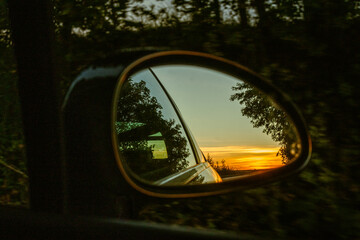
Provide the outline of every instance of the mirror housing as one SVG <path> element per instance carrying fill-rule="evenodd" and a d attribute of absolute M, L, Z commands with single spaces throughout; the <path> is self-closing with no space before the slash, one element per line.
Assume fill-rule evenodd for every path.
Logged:
<path fill-rule="evenodd" d="M 276 181 L 300 171 L 306 166 L 310 158 L 311 152 L 311 141 L 304 120 L 299 111 L 289 98 L 268 81 L 250 70 L 235 62 L 211 55 L 203 53 L 184 51 L 166 51 L 147 55 L 138 59 L 125 68 L 120 75 L 114 94 L 112 109 L 112 143 L 115 156 L 118 167 L 122 175 L 129 184 L 135 189 L 147 195 L 158 197 L 194 197 L 211 195 L 228 192 L 260 185 Z M 138 177 L 126 163 L 123 156 L 119 150 L 119 140 L 116 133 L 116 123 L 118 115 L 118 107 L 120 95 L 126 81 L 132 76 L 142 70 L 160 66 L 171 65 L 178 65 L 180 64 L 200 67 L 217 71 L 232 76 L 241 80 L 255 88 L 263 94 L 270 98 L 273 103 L 286 113 L 296 131 L 301 148 L 295 160 L 281 167 L 260 173 L 237 178 L 231 181 L 225 181 L 214 183 L 195 185 L 172 185 L 162 184 L 146 181 Z M 196 145 L 192 141 L 190 137 L 191 145 Z M 185 131 L 188 132 L 185 126 Z"/>

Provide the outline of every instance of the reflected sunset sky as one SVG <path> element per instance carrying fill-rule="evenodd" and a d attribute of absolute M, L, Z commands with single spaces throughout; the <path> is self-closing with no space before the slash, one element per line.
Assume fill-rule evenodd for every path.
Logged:
<path fill-rule="evenodd" d="M 205 68 L 194 66 L 174 65 L 154 67 L 152 69 L 162 83 L 177 106 L 186 124 L 192 133 L 205 156 L 209 153 L 215 162 L 218 161 L 220 166 L 222 158 L 232 169 L 241 170 L 266 169 L 282 166 L 281 157 L 277 157 L 276 154 L 280 147 L 277 143 L 273 141 L 269 135 L 263 133 L 263 128 L 254 128 L 250 119 L 242 115 L 241 110 L 244 107 L 237 101 L 230 101 L 230 97 L 237 92 L 232 89 L 240 80 L 226 74 Z"/>
<path fill-rule="evenodd" d="M 268 147 L 248 146 L 225 146 L 223 147 L 200 147 L 206 157 L 208 152 L 215 162 L 218 161 L 218 164 L 221 165 L 221 160 L 224 159 L 226 163 L 231 169 L 238 170 L 257 170 L 275 168 L 282 166 L 282 158 L 276 155 L 280 147 Z"/>

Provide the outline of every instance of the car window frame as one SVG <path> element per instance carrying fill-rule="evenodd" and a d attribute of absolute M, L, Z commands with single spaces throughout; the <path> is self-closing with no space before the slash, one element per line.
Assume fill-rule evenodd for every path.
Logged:
<path fill-rule="evenodd" d="M 193 167 L 200 164 L 201 162 L 201 158 L 199 154 L 201 150 L 199 149 L 195 139 L 193 137 L 190 131 L 190 130 L 183 119 L 182 115 L 180 111 L 174 101 L 171 96 L 166 89 L 155 73 L 153 71 L 151 68 L 148 68 L 148 69 L 152 74 L 155 78 L 161 87 L 168 99 L 171 104 L 181 123 L 186 135 L 191 147 L 197 164 L 189 167 Z"/>

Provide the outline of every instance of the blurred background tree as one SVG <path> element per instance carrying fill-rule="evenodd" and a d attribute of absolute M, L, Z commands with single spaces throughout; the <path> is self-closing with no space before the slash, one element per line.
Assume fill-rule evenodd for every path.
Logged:
<path fill-rule="evenodd" d="M 120 49 L 138 47 L 167 47 L 171 49 L 185 49 L 207 52 L 232 59 L 260 73 L 293 98 L 306 118 L 314 145 L 312 161 L 306 170 L 299 175 L 265 187 L 226 195 L 198 199 L 178 200 L 150 204 L 144 207 L 137 218 L 144 220 L 253 233 L 267 237 L 312 239 L 325 238 L 337 239 L 360 238 L 359 188 L 360 138 L 359 94 L 360 84 L 360 0 L 319 0 L 315 1 L 305 0 L 162 0 L 152 1 L 130 0 L 89 0 L 83 1 L 55 0 L 54 17 L 59 67 L 64 94 L 70 83 L 85 66 L 97 59 L 116 55 Z M 0 106 L 1 110 L 0 127 L 1 150 L 0 155 L 0 200 L 2 204 L 26 205 L 27 194 L 25 161 L 23 155 L 24 149 L 16 86 L 16 72 L 5 3 L 0 2 L 0 63 L 1 79 Z"/>
<path fill-rule="evenodd" d="M 28 202 L 28 180 L 26 170 L 25 149 L 22 131 L 22 122 L 21 120 L 17 86 L 17 78 L 15 58 L 13 52 L 10 33 L 10 24 L 7 15 L 7 10 L 5 1 L 0 1 L 0 72 L 1 76 L 0 87 L 0 204 L 16 206 L 27 206 Z"/>

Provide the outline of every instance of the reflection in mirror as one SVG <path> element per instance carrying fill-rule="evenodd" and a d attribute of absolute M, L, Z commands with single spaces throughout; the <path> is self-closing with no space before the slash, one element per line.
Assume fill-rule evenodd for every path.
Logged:
<path fill-rule="evenodd" d="M 129 169 L 140 178 L 152 182 L 161 179 L 190 167 L 196 165 L 196 161 L 186 134 L 178 117 L 174 109 L 160 85 L 150 70 L 144 70 L 135 75 L 130 77 L 124 84 L 121 91 L 117 108 L 116 134 L 117 134 L 120 153 Z"/>
<path fill-rule="evenodd" d="M 165 65 L 142 70 L 131 76 L 124 83 L 121 89 L 117 109 L 116 132 L 118 140 L 120 159 L 132 176 L 144 181 L 157 185 L 169 185 L 200 184 L 226 181 L 255 174 L 259 174 L 285 165 L 296 159 L 300 151 L 300 144 L 296 133 L 285 112 L 280 109 L 266 96 L 244 81 L 223 73 L 203 67 L 184 65 Z"/>

